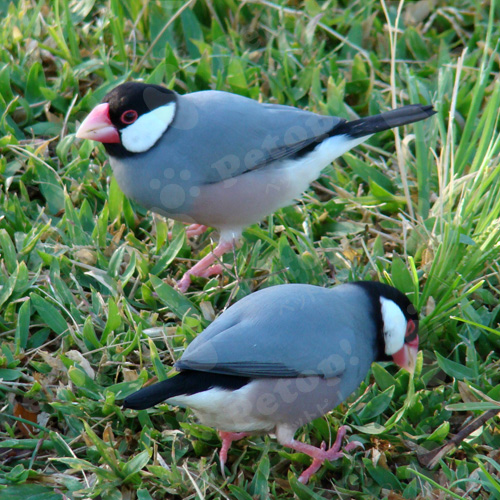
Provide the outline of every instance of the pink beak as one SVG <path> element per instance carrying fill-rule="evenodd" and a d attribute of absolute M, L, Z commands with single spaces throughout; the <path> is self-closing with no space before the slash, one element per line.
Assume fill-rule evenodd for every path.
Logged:
<path fill-rule="evenodd" d="M 393 359 L 396 364 L 410 373 L 414 373 L 418 351 L 419 339 L 417 334 L 416 338 L 409 342 L 404 344 L 402 348 L 398 351 L 392 355 Z"/>
<path fill-rule="evenodd" d="M 88 139 L 104 143 L 120 143 L 120 136 L 118 130 L 111 122 L 109 114 L 109 103 L 101 103 L 93 109 L 81 124 L 76 134 L 76 137 L 84 139 Z"/>

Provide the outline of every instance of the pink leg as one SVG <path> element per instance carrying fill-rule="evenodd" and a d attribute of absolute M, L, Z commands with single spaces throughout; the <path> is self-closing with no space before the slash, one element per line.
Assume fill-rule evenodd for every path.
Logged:
<path fill-rule="evenodd" d="M 196 236 L 201 234 L 206 231 L 209 227 L 199 224 L 190 224 L 186 229 L 186 237 L 188 238 Z M 169 241 L 172 237 L 172 232 L 169 231 L 168 236 Z"/>
<path fill-rule="evenodd" d="M 219 431 L 219 435 L 222 441 L 222 446 L 219 454 L 221 467 L 221 471 L 224 478 L 225 478 L 225 473 L 224 469 L 227 459 L 227 455 L 230 447 L 233 441 L 241 439 L 249 435 L 249 433 L 242 432 L 236 433 L 221 431 Z"/>
<path fill-rule="evenodd" d="M 219 274 L 223 271 L 223 267 L 219 264 L 211 266 L 213 263 L 224 254 L 233 248 L 233 242 L 226 242 L 224 243 L 219 243 L 215 249 L 211 253 L 207 255 L 200 261 L 184 274 L 180 281 L 177 284 L 177 288 L 183 293 L 187 291 L 191 282 L 191 276 L 208 277 L 214 274 Z"/>
<path fill-rule="evenodd" d="M 344 453 L 341 449 L 342 441 L 347 431 L 346 426 L 341 426 L 338 430 L 337 436 L 334 445 L 327 451 L 325 442 L 322 443 L 320 448 L 304 443 L 292 439 L 289 443 L 285 443 L 283 444 L 297 451 L 307 454 L 313 458 L 312 464 L 303 472 L 299 478 L 300 483 L 306 484 L 312 475 L 317 472 L 325 460 L 333 461 L 342 457 Z M 359 446 L 364 446 L 359 442 L 353 441 L 344 448 L 345 451 L 349 451 Z"/>

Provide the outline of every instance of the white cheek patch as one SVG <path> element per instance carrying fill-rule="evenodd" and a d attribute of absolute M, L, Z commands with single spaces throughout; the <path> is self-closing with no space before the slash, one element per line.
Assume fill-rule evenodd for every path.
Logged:
<path fill-rule="evenodd" d="M 381 297 L 380 297 L 382 317 L 384 325 L 385 353 L 388 355 L 392 355 L 401 349 L 404 345 L 407 325 L 407 322 L 405 317 L 399 306 L 391 300 Z"/>
<path fill-rule="evenodd" d="M 159 139 L 167 129 L 170 124 L 174 119 L 176 107 L 175 102 L 156 108 L 149 112 L 142 115 L 133 123 L 120 131 L 122 145 L 129 151 L 135 153 L 140 153 L 149 150 Z"/>

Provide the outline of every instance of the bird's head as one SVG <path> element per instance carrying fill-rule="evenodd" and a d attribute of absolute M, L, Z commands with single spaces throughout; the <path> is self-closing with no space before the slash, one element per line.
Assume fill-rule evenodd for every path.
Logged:
<path fill-rule="evenodd" d="M 101 104 L 96 106 L 81 124 L 76 134 L 78 138 L 95 140 L 104 144 L 109 154 L 113 156 L 125 156 L 145 152 L 154 146 L 175 118 L 177 94 L 161 86 L 136 82 L 127 82 L 116 87 L 105 96 Z"/>
<path fill-rule="evenodd" d="M 419 318 L 417 310 L 404 294 L 392 286 L 377 282 L 364 281 L 358 283 L 370 295 L 375 306 L 375 314 L 380 333 L 379 344 L 379 360 L 392 359 L 397 365 L 411 373 L 414 373 L 419 344 L 418 327 Z"/>

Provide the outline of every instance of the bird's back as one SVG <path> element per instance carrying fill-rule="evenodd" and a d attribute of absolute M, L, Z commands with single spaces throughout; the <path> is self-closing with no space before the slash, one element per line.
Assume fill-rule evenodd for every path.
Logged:
<path fill-rule="evenodd" d="M 369 296 L 356 284 L 341 285 L 330 289 L 300 284 L 275 286 L 253 293 L 232 306 L 190 344 L 176 366 L 180 369 L 190 369 L 254 377 L 291 377 L 307 375 L 319 375 L 327 378 L 339 375 L 345 370 L 366 372 L 377 354 L 377 326 L 373 319 L 373 305 Z"/>

